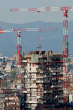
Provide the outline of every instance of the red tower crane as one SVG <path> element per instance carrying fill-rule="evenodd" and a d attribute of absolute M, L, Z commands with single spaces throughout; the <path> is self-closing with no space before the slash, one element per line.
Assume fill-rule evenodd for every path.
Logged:
<path fill-rule="evenodd" d="M 17 8 L 13 9 L 15 8 L 10 9 L 11 12 L 15 12 L 19 11 L 26 12 L 38 12 L 36 13 L 44 12 L 55 11 L 53 12 L 58 11 L 63 11 L 64 15 L 63 13 L 64 20 L 63 18 L 63 57 L 66 58 L 68 57 L 68 11 L 72 11 L 73 9 L 73 7 L 55 7 L 45 6 L 47 7 L 35 8 Z"/>
<path fill-rule="evenodd" d="M 17 63 L 18 67 L 21 67 L 22 65 L 22 52 L 21 39 L 21 34 L 19 33 L 29 31 L 31 31 L 29 32 L 34 31 L 38 32 L 42 31 L 41 28 L 25 28 L 21 29 L 14 29 L 4 30 L 0 29 L 0 34 L 7 32 L 17 32 Z"/>

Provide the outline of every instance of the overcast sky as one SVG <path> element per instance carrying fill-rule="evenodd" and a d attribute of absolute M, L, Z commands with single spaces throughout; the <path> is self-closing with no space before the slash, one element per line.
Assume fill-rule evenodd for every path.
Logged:
<path fill-rule="evenodd" d="M 21 24 L 22 22 L 22 24 L 27 22 L 38 21 L 53 22 L 58 22 L 56 21 L 61 22 L 62 20 L 62 12 L 55 12 L 55 13 L 53 12 L 36 14 L 37 13 L 30 13 L 26 12 L 28 13 L 20 12 L 14 12 L 16 13 L 12 12 L 14 13 L 9 12 L 9 9 L 12 8 L 36 8 L 48 6 L 73 6 L 73 0 L 0 0 L 0 21 L 12 23 L 17 23 Z M 69 20 L 73 20 L 73 13 L 70 13 L 69 16 Z"/>

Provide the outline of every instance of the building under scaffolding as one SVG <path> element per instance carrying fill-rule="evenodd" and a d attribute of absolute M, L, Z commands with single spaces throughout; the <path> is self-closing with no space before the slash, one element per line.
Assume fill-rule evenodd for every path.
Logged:
<path fill-rule="evenodd" d="M 27 105 L 26 108 L 32 108 L 30 109 L 35 110 L 35 107 L 39 104 L 45 104 L 46 106 L 50 104 L 64 103 L 64 89 L 63 84 L 64 86 L 63 82 L 64 84 L 63 75 L 63 59 L 62 55 L 58 54 L 53 54 L 52 51 L 50 51 L 47 53 L 44 51 L 33 51 L 24 56 L 25 62 L 25 72 L 26 70 L 24 77 L 24 82 L 25 86 L 24 87 L 26 91 L 27 96 L 26 94 L 27 99 L 26 101 Z"/>
<path fill-rule="evenodd" d="M 47 60 L 47 56 L 45 51 L 35 51 L 31 52 L 27 55 L 25 57 L 27 61 L 26 64 L 26 71 L 25 76 L 25 80 L 24 84 L 25 82 L 25 87 L 27 95 L 27 100 L 26 102 L 28 106 L 26 107 L 31 108 L 34 110 L 38 103 L 39 105 L 39 103 L 43 104 L 47 103 L 49 99 L 48 93 L 50 80 L 51 80 L 50 78 L 50 74 L 47 67 L 46 68 Z"/>
<path fill-rule="evenodd" d="M 50 92 L 52 99 L 52 103 L 56 103 L 54 104 L 60 103 L 64 103 L 64 98 L 63 91 L 64 93 L 63 88 L 63 61 L 62 63 L 63 59 L 62 55 L 58 54 L 54 54 L 50 53 L 52 54 L 47 54 L 49 55 L 48 58 L 48 64 L 49 62 L 48 67 L 49 67 L 49 71 L 51 74 L 51 89 L 50 87 L 51 92 Z"/>

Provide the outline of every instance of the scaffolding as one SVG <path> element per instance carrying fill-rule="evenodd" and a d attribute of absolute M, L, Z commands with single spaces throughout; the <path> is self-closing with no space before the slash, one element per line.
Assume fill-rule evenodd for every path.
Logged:
<path fill-rule="evenodd" d="M 49 65 L 48 63 L 49 71 L 51 74 L 51 92 L 52 90 L 51 95 L 52 99 L 52 103 L 59 104 L 60 104 L 64 103 L 64 99 L 63 90 L 63 66 L 62 59 L 63 61 L 62 55 L 58 54 L 51 54 L 53 55 L 48 54 L 48 61 Z"/>
<path fill-rule="evenodd" d="M 49 91 L 50 88 L 48 87 L 51 85 L 49 85 L 51 78 L 50 80 L 50 76 L 47 66 L 46 68 L 47 60 L 47 56 L 45 51 L 34 51 L 32 52 L 26 56 L 25 56 L 27 60 L 26 69 L 26 73 L 24 77 L 25 77 L 24 84 L 25 82 L 25 87 L 27 94 L 27 100 L 26 102 L 28 106 L 26 107 L 33 109 L 31 110 L 35 110 L 36 106 L 39 104 L 46 104 L 50 102 L 47 100 L 50 100 L 49 97 L 50 96 Z"/>

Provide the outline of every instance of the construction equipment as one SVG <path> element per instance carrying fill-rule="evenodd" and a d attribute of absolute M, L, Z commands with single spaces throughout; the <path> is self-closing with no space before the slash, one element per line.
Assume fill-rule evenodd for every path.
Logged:
<path fill-rule="evenodd" d="M 22 62 L 21 64 L 22 60 L 21 62 L 22 56 L 22 50 L 21 41 L 21 37 L 20 33 L 23 32 L 27 32 L 25 31 L 29 32 L 27 31 L 33 32 L 31 31 L 40 32 L 40 28 L 27 28 L 21 29 L 17 28 L 19 29 L 10 29 L 4 30 L 0 29 L 0 34 L 7 32 L 17 32 L 17 66 L 20 67 L 22 66 Z"/>
<path fill-rule="evenodd" d="M 17 11 L 22 12 L 37 12 L 38 13 L 43 12 L 47 12 L 54 11 L 54 12 L 58 11 L 62 11 L 63 13 L 63 18 L 64 16 L 63 23 L 63 57 L 66 58 L 68 57 L 68 11 L 73 11 L 73 7 L 65 7 L 67 6 L 63 7 L 55 7 L 45 6 L 47 7 L 35 8 L 17 8 L 13 9 L 13 8 L 9 10 L 12 12 L 19 12 Z"/>

